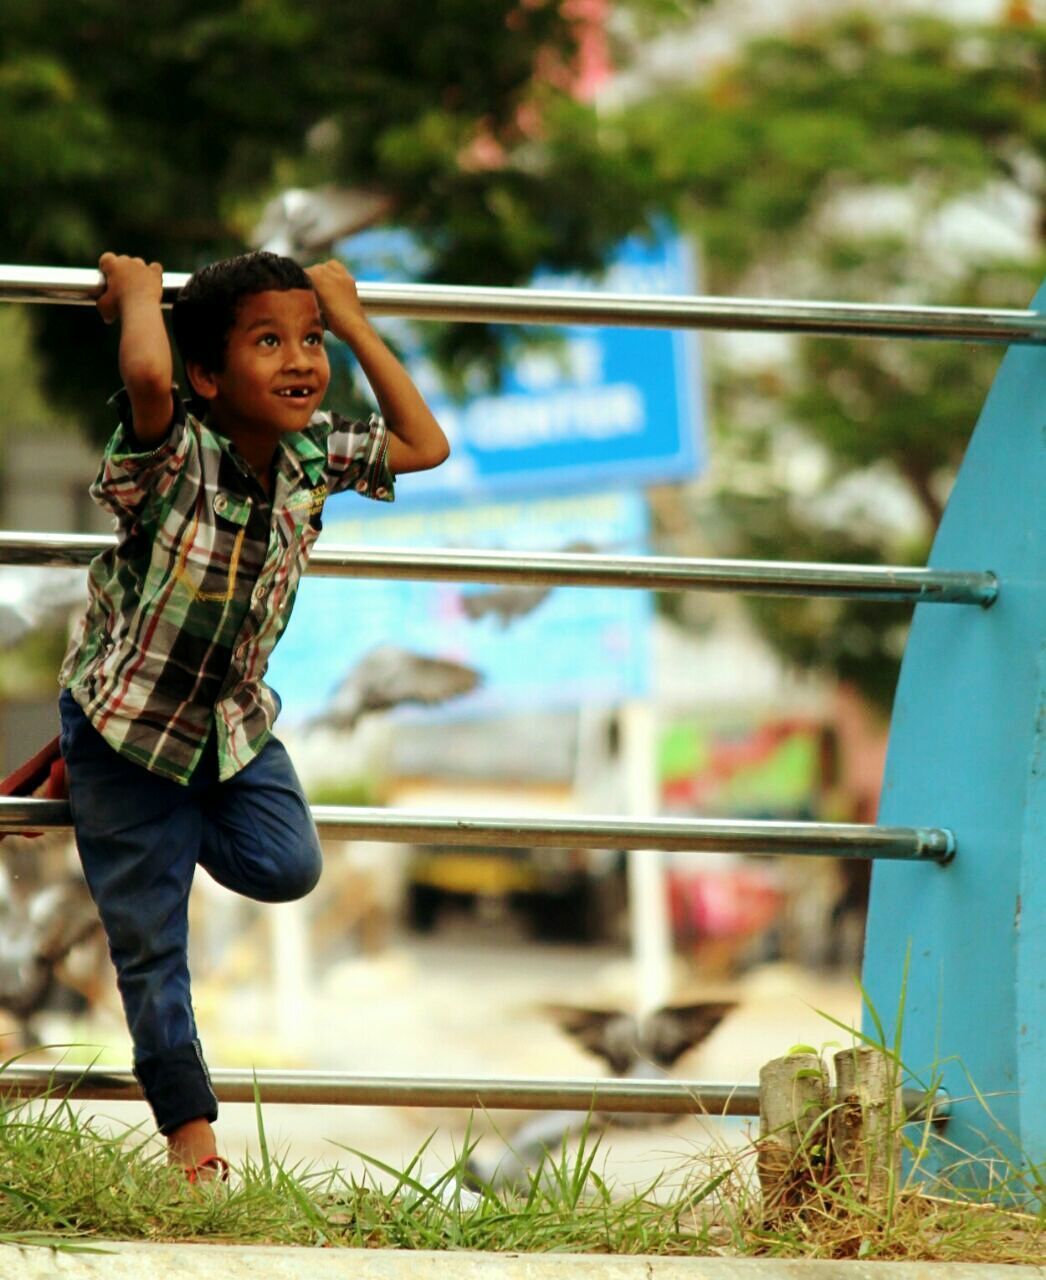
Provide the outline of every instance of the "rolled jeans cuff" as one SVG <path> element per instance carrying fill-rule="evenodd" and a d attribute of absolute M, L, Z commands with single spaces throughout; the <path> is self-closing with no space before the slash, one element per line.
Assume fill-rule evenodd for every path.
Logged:
<path fill-rule="evenodd" d="M 165 1136 L 190 1120 L 202 1118 L 214 1123 L 218 1115 L 218 1104 L 203 1057 L 199 1040 L 194 1041 L 135 1061 L 134 1073 L 153 1112 L 159 1132 Z"/>

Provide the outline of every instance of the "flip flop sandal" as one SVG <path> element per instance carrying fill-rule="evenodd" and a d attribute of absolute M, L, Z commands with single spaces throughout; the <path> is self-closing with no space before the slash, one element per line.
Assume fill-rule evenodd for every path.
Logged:
<path fill-rule="evenodd" d="M 204 1158 L 197 1165 L 184 1167 L 184 1171 L 187 1181 L 191 1184 L 208 1181 L 229 1182 L 229 1163 L 222 1155 L 215 1154 Z M 201 1177 L 204 1170 L 216 1170 L 214 1178 Z"/>

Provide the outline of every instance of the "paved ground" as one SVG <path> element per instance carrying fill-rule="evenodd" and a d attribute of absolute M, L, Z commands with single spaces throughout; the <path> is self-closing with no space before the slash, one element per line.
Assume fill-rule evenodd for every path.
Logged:
<path fill-rule="evenodd" d="M 540 1254 L 518 1255 L 459 1252 L 403 1252 L 380 1250 L 260 1248 L 214 1245 L 122 1245 L 106 1246 L 105 1253 L 60 1255 L 44 1248 L 24 1249 L 9 1247 L 0 1252 L 0 1280 L 150 1280 L 154 1277 L 191 1276 L 196 1280 L 251 1280 L 260 1275 L 272 1280 L 500 1280 L 685 1280 L 883 1280 L 1042 1280 L 1045 1271 L 1039 1267 L 938 1263 L 796 1261 L 759 1259 L 620 1257 Z"/>

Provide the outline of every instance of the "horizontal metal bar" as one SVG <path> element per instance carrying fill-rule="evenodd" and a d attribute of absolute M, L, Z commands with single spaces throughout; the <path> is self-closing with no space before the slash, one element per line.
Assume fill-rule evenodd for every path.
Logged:
<path fill-rule="evenodd" d="M 359 298 L 372 315 L 461 322 L 588 325 L 802 333 L 847 336 L 928 338 L 991 343 L 1046 343 L 1046 316 L 1032 311 L 759 299 L 706 296 L 629 295 L 528 289 L 359 282 Z M 102 276 L 97 270 L 0 265 L 0 300 L 39 303 L 90 304 L 102 289 Z M 164 273 L 164 305 L 170 305 L 188 277 L 185 273 Z"/>
<path fill-rule="evenodd" d="M 796 822 L 656 818 L 645 821 L 594 816 L 537 818 L 468 817 L 417 813 L 388 809 L 321 805 L 311 809 L 318 830 L 330 839 L 479 847 L 578 847 L 769 854 L 947 862 L 955 855 L 954 834 L 944 829 Z M 0 833 L 70 828 L 70 814 L 66 802 L 0 798 Z"/>
<path fill-rule="evenodd" d="M 759 1116 L 759 1086 L 672 1080 L 639 1080 L 604 1078 L 583 1080 L 422 1077 L 401 1075 L 366 1077 L 347 1073 L 299 1071 L 290 1072 L 214 1069 L 209 1072 L 219 1102 L 255 1102 L 255 1087 L 264 1104 L 290 1104 L 469 1108 L 489 1110 L 555 1110 L 627 1113 Z M 31 1098 L 53 1093 L 74 1098 L 111 1101 L 137 1101 L 141 1096 L 138 1084 L 130 1069 L 29 1066 L 18 1064 L 0 1069 L 0 1093 Z M 926 1109 L 927 1095 L 918 1090 L 906 1090 L 904 1102 L 910 1114 Z M 948 1096 L 942 1093 L 934 1101 L 934 1118 L 947 1116 Z"/>
<path fill-rule="evenodd" d="M 703 1085 L 695 1082 L 599 1079 L 583 1080 L 412 1077 L 393 1075 L 372 1078 L 336 1072 L 212 1070 L 210 1076 L 219 1102 L 253 1102 L 255 1077 L 262 1102 L 341 1105 L 457 1107 L 517 1110 L 545 1109 L 587 1111 L 595 1106 L 606 1111 L 677 1114 L 708 1110 L 726 1114 L 758 1115 L 758 1088 L 754 1086 Z M 29 1097 L 53 1088 L 71 1096 L 101 1100 L 137 1100 L 142 1095 L 131 1070 L 31 1067 L 17 1065 L 0 1072 L 0 1091 L 10 1090 Z"/>
<path fill-rule="evenodd" d="M 770 822 L 741 822 L 707 819 L 652 819 L 643 821 L 597 817 L 516 818 L 464 817 L 333 806 L 313 806 L 317 828 L 330 838 L 476 846 L 539 847 L 582 847 L 809 855 L 947 861 L 955 854 L 953 834 L 940 829 L 882 828 L 867 825 Z"/>
<path fill-rule="evenodd" d="M 991 604 L 998 595 L 998 579 L 987 571 L 965 572 L 895 566 L 861 566 L 790 562 L 775 562 L 553 552 L 508 552 L 458 549 L 418 550 L 332 545 L 314 550 L 307 571 L 314 576 L 476 582 L 522 585 L 631 588 L 635 589 L 729 591 L 778 596 L 813 596 L 921 603 Z M 112 537 L 77 535 L 0 533 L 0 564 L 53 567 L 86 565 L 98 554 L 116 543 Z"/>

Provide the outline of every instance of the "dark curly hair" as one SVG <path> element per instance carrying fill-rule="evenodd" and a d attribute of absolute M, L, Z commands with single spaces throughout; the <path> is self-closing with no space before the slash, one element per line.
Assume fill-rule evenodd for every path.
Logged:
<path fill-rule="evenodd" d="M 172 311 L 172 325 L 176 344 L 183 364 L 196 363 L 209 372 L 220 372 L 224 369 L 227 339 L 235 323 L 238 306 L 245 297 L 262 292 L 314 288 L 303 267 L 291 259 L 261 250 L 212 263 L 196 271 L 179 292 Z"/>

